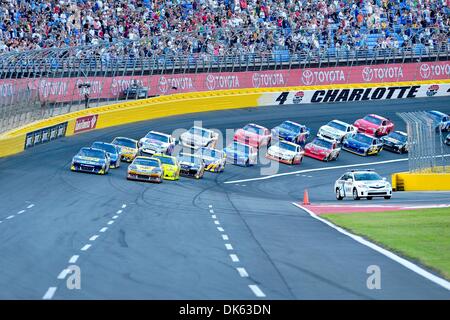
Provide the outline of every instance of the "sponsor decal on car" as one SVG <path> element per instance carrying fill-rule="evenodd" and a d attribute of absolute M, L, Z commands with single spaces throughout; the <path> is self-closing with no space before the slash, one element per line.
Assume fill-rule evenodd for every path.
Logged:
<path fill-rule="evenodd" d="M 78 133 L 94 129 L 96 128 L 96 126 L 98 118 L 98 114 L 94 114 L 96 115 L 91 115 L 83 117 L 77 118 L 75 123 L 74 132 L 75 134 Z"/>

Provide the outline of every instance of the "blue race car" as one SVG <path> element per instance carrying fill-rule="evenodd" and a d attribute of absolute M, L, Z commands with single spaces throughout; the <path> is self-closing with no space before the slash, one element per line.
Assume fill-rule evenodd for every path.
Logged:
<path fill-rule="evenodd" d="M 383 149 L 383 145 L 380 139 L 366 134 L 361 133 L 357 133 L 347 137 L 343 142 L 342 149 L 360 155 L 365 156 L 372 155 L 376 155 Z"/>
<path fill-rule="evenodd" d="M 115 145 L 110 143 L 100 142 L 99 143 L 98 141 L 93 143 L 91 147 L 94 148 L 103 150 L 109 155 L 110 159 L 110 167 L 113 168 L 118 168 L 120 165 L 120 161 L 121 157 L 120 148 Z"/>
<path fill-rule="evenodd" d="M 432 118 L 435 126 L 436 131 L 442 130 L 440 131 L 445 132 L 446 132 L 450 131 L 450 116 L 446 114 L 439 111 L 433 110 L 429 111 L 426 111 L 428 115 Z"/>
<path fill-rule="evenodd" d="M 107 174 L 109 170 L 110 166 L 110 158 L 108 154 L 104 150 L 92 148 L 84 147 L 79 150 L 79 152 L 72 158 L 71 169 L 73 171 L 77 171 L 94 173 L 99 174 Z"/>
<path fill-rule="evenodd" d="M 273 141 L 280 140 L 284 140 L 298 144 L 302 146 L 306 145 L 306 141 L 310 134 L 310 129 L 304 125 L 291 121 L 287 120 L 282 123 L 278 126 L 273 128 L 271 131 L 272 139 Z"/>
<path fill-rule="evenodd" d="M 244 144 L 235 141 L 222 150 L 225 152 L 226 157 L 226 161 L 236 165 L 247 166 L 253 165 L 257 163 L 257 151 L 254 147 Z"/>

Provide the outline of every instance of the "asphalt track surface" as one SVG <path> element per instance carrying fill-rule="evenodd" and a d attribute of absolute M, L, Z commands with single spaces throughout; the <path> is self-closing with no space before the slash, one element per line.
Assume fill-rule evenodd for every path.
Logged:
<path fill-rule="evenodd" d="M 178 128 L 188 129 L 197 120 L 203 121 L 203 126 L 222 130 L 241 127 L 249 121 L 272 127 L 287 119 L 307 124 L 315 135 L 319 126 L 334 118 L 350 122 L 371 112 L 390 117 L 400 130 L 405 128 L 394 112 L 433 109 L 450 113 L 450 98 L 434 98 L 376 102 L 264 107 L 185 115 L 95 131 L 37 146 L 15 156 L 0 159 L 0 251 L 0 299 L 40 299 L 45 295 L 56 299 L 450 299 L 450 292 L 369 248 L 362 245 L 311 217 L 291 203 L 301 199 L 304 188 L 308 188 L 312 202 L 336 204 L 332 188 L 335 180 L 347 169 L 339 169 L 296 174 L 264 180 L 225 184 L 229 181 L 261 177 L 261 166 L 246 168 L 228 165 L 222 174 L 206 173 L 202 181 L 184 178 L 176 182 L 165 181 L 161 185 L 126 181 L 126 164 L 104 176 L 70 172 L 69 167 L 72 156 L 83 146 L 89 146 L 94 140 L 111 141 L 115 136 L 142 137 L 151 129 L 169 133 Z M 384 151 L 378 156 L 366 158 L 343 152 L 336 162 L 324 163 L 307 157 L 300 166 L 280 165 L 280 172 L 399 159 L 406 157 Z M 433 204 L 450 202 L 450 193 L 395 193 L 392 200 L 372 200 L 371 204 Z M 64 269 L 74 264 L 81 269 L 81 289 L 68 289 Z M 381 268 L 381 290 L 371 290 L 366 287 L 367 269 L 372 264 Z M 407 161 L 369 166 L 385 176 L 407 168 Z"/>

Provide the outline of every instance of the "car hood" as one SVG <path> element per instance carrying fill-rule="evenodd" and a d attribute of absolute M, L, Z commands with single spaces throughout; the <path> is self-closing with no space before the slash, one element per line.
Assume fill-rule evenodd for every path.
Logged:
<path fill-rule="evenodd" d="M 305 148 L 306 149 L 313 152 L 323 152 L 330 153 L 332 150 L 329 149 L 312 143 L 310 143 L 306 145 Z"/>
<path fill-rule="evenodd" d="M 92 157 L 80 156 L 76 156 L 72 159 L 75 161 L 79 161 L 85 163 L 104 163 L 105 161 L 104 159 Z"/>
<path fill-rule="evenodd" d="M 386 137 L 382 137 L 381 140 L 386 143 L 397 144 L 403 144 L 403 142 L 397 139 L 391 137 L 385 136 Z"/>
<path fill-rule="evenodd" d="M 169 164 L 162 164 L 162 168 L 165 170 L 167 170 L 174 171 L 178 169 L 178 166 Z"/>
<path fill-rule="evenodd" d="M 388 186 L 388 183 L 386 181 L 382 180 L 375 180 L 377 181 L 371 180 L 368 180 L 364 181 L 356 181 L 356 183 L 363 183 L 365 186 L 370 187 L 384 187 Z"/>
<path fill-rule="evenodd" d="M 130 169 L 131 171 L 146 172 L 151 172 L 158 171 L 159 167 L 151 166 L 135 165 L 136 169 Z"/>
<path fill-rule="evenodd" d="M 341 137 L 342 136 L 346 134 L 346 132 L 342 131 L 327 125 L 323 125 L 319 130 L 327 133 L 333 136 Z"/>
<path fill-rule="evenodd" d="M 362 119 L 360 119 L 356 122 L 359 127 L 366 128 L 371 128 L 375 129 L 379 127 L 380 126 L 369 121 Z"/>
<path fill-rule="evenodd" d="M 272 130 L 280 136 L 283 137 L 291 136 L 295 136 L 297 133 L 291 130 L 280 127 L 276 127 Z"/>
<path fill-rule="evenodd" d="M 285 155 L 294 156 L 296 155 L 296 152 L 282 148 L 278 147 L 280 146 L 272 145 L 274 146 L 269 147 L 268 151 L 270 152 L 268 153 L 277 153 Z"/>
<path fill-rule="evenodd" d="M 141 141 L 143 145 L 144 149 L 146 147 L 164 147 L 168 146 L 168 143 L 160 141 L 155 139 L 143 138 Z"/>
<path fill-rule="evenodd" d="M 351 147 L 360 148 L 368 148 L 370 145 L 356 140 L 352 138 L 350 138 L 344 143 Z"/>

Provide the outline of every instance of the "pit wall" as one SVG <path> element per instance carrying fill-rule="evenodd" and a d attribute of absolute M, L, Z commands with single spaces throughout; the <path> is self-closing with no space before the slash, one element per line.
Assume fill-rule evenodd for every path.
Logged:
<path fill-rule="evenodd" d="M 450 172 L 444 173 L 418 173 L 400 172 L 392 175 L 392 186 L 395 191 L 450 191 Z"/>
<path fill-rule="evenodd" d="M 12 155 L 39 144 L 88 131 L 116 126 L 141 121 L 184 114 L 250 107 L 258 107 L 274 105 L 294 105 L 298 106 L 309 103 L 324 103 L 411 98 L 450 96 L 450 79 L 425 81 L 361 84 L 355 84 L 270 88 L 227 90 L 219 90 L 204 92 L 183 93 L 113 104 L 108 106 L 87 109 L 35 122 L 0 135 L 0 157 Z"/>

